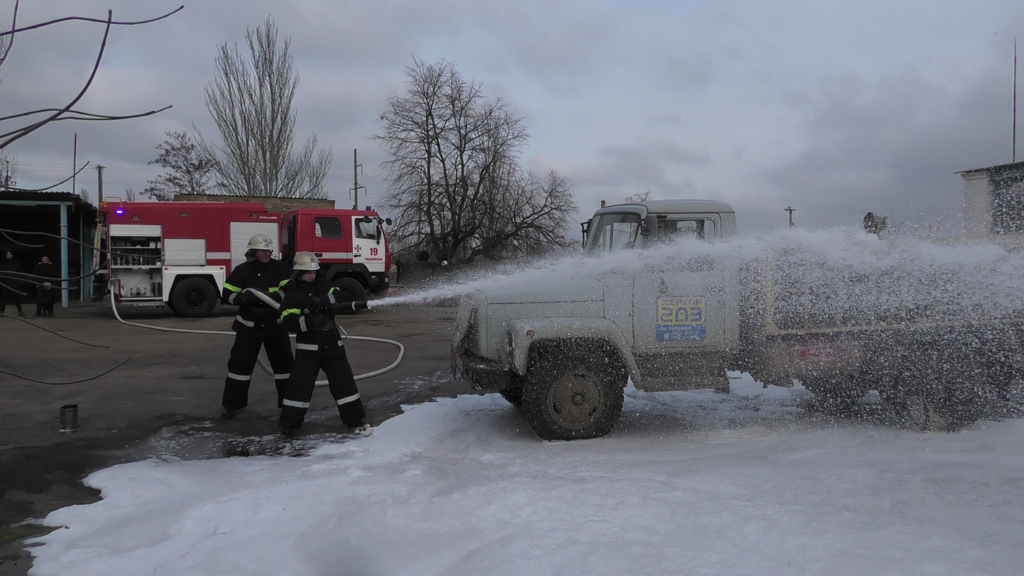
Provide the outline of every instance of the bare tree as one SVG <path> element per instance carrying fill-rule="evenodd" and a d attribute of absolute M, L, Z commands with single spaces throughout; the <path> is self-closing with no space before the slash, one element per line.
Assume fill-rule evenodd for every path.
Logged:
<path fill-rule="evenodd" d="M 75 107 L 90 88 L 100 66 L 103 57 L 110 31 L 113 26 L 131 26 L 151 23 L 171 16 L 184 8 L 182 6 L 173 11 L 151 19 L 135 21 L 114 21 L 112 11 L 108 11 L 106 19 L 101 19 L 82 17 L 67 17 L 55 19 L 36 24 L 19 27 L 17 22 L 19 2 L 15 1 L 9 30 L 0 31 L 0 68 L 6 60 L 14 46 L 17 34 L 49 27 L 66 21 L 82 21 L 103 24 L 104 31 L 91 72 L 77 94 L 60 107 L 42 108 L 0 117 L 0 150 L 43 127 L 53 122 L 68 120 L 89 121 L 106 121 L 136 118 L 152 115 L 170 108 L 170 106 L 146 112 L 126 115 L 99 114 L 77 110 Z M 52 188 L 72 178 L 66 180 L 43 189 Z"/>
<path fill-rule="evenodd" d="M 214 166 L 214 161 L 200 150 L 199 146 L 185 131 L 170 131 L 165 133 L 169 137 L 155 148 L 161 151 L 157 158 L 147 164 L 157 164 L 169 172 L 148 181 L 149 186 L 143 190 L 142 194 L 161 201 L 171 201 L 176 193 L 193 194 L 210 194 L 214 186 L 212 181 Z"/>
<path fill-rule="evenodd" d="M 331 149 L 318 151 L 316 135 L 310 136 L 299 150 L 294 150 L 294 132 L 296 113 L 293 109 L 293 101 L 299 78 L 293 71 L 289 37 L 278 47 L 278 32 L 276 23 L 269 17 L 260 28 L 247 30 L 248 60 L 226 43 L 220 47 L 216 59 L 217 77 L 205 90 L 207 107 L 217 126 L 222 140 L 222 146 L 211 145 L 200 134 L 199 145 L 204 154 L 213 160 L 214 170 L 219 179 L 217 185 L 224 194 L 258 197 L 327 198 L 326 177 L 331 165 Z"/>
<path fill-rule="evenodd" d="M 136 201 L 136 194 L 133 188 L 129 187 L 125 189 L 125 193 L 124 200 L 127 202 L 132 202 Z"/>
<path fill-rule="evenodd" d="M 626 203 L 635 203 L 644 202 L 650 200 L 653 192 L 650 188 L 646 188 L 644 192 L 635 193 L 626 197 L 624 201 Z"/>
<path fill-rule="evenodd" d="M 469 262 L 480 256 L 495 258 L 522 256 L 572 244 L 560 235 L 574 209 L 569 181 L 551 171 L 546 181 L 522 170 L 518 163 L 517 153 L 528 137 L 521 118 L 514 116 L 501 99 L 486 99 L 479 84 L 465 80 L 451 62 L 443 61 L 429 66 L 414 57 L 413 65 L 407 68 L 408 90 L 404 95 L 393 95 L 381 117 L 382 133 L 374 137 L 392 157 L 381 165 L 390 186 L 384 203 L 395 211 L 391 239 L 399 250 L 426 249 L 438 260 Z"/>

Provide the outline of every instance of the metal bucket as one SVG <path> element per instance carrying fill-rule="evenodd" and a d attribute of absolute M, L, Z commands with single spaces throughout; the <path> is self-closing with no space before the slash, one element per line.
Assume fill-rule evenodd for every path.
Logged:
<path fill-rule="evenodd" d="M 78 408 L 77 404 L 69 404 L 61 407 L 60 412 L 60 432 L 76 432 L 78 429 Z"/>

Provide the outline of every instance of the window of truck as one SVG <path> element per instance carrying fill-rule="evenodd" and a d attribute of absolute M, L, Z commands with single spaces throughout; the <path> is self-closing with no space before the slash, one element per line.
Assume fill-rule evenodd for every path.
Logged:
<path fill-rule="evenodd" d="M 326 217 L 320 216 L 315 218 L 315 236 L 318 238 L 337 240 L 342 238 L 342 228 L 339 220 L 334 217 Z"/>
<path fill-rule="evenodd" d="M 606 214 L 595 217 L 588 232 L 588 243 L 586 251 L 600 253 L 632 248 L 637 240 L 641 226 L 641 220 L 639 215 L 634 213 L 620 213 L 618 214 Z"/>
<path fill-rule="evenodd" d="M 370 218 L 354 217 L 355 226 L 354 224 L 355 238 L 374 240 L 376 239 L 377 220 Z"/>
<path fill-rule="evenodd" d="M 659 219 L 657 226 L 657 240 L 661 242 L 672 242 L 684 238 L 694 238 L 700 240 L 710 239 L 716 237 L 716 222 L 711 219 L 702 219 L 681 219 L 677 220 L 665 219 Z"/>

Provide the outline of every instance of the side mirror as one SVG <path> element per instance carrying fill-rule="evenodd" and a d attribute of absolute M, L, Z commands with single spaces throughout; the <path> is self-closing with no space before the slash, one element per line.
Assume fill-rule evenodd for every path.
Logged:
<path fill-rule="evenodd" d="M 376 243 L 380 244 L 382 237 L 382 231 L 383 225 L 391 225 L 393 221 L 389 218 L 384 218 L 382 219 L 378 217 L 377 220 L 377 225 L 375 234 L 376 238 Z"/>

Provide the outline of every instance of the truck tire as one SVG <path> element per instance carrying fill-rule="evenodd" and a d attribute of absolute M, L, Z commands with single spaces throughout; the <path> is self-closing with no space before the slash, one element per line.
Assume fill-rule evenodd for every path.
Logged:
<path fill-rule="evenodd" d="M 537 435 L 544 440 L 573 440 L 600 437 L 609 433 L 619 418 L 623 406 L 626 377 L 623 370 L 603 354 L 572 353 L 562 349 L 553 349 L 537 359 L 523 389 L 522 405 L 526 418 Z"/>
<path fill-rule="evenodd" d="M 352 278 L 342 277 L 333 281 L 332 286 L 338 289 L 334 296 L 340 301 L 362 301 L 366 300 L 366 293 L 364 287 L 359 281 Z M 355 314 L 359 312 L 349 309 L 347 310 L 341 309 L 338 313 L 345 314 Z"/>
<path fill-rule="evenodd" d="M 996 340 L 967 330 L 939 337 L 930 338 L 916 344 L 911 353 L 905 357 L 906 367 L 883 389 L 879 390 L 881 397 L 891 408 L 899 420 L 912 429 L 922 431 L 955 431 L 973 423 L 986 415 L 998 393 L 1008 377 Z"/>
<path fill-rule="evenodd" d="M 183 279 L 174 287 L 169 300 L 170 308 L 178 315 L 184 317 L 201 317 L 210 315 L 216 306 L 218 300 L 215 288 L 212 283 L 202 278 L 191 277 Z"/>

